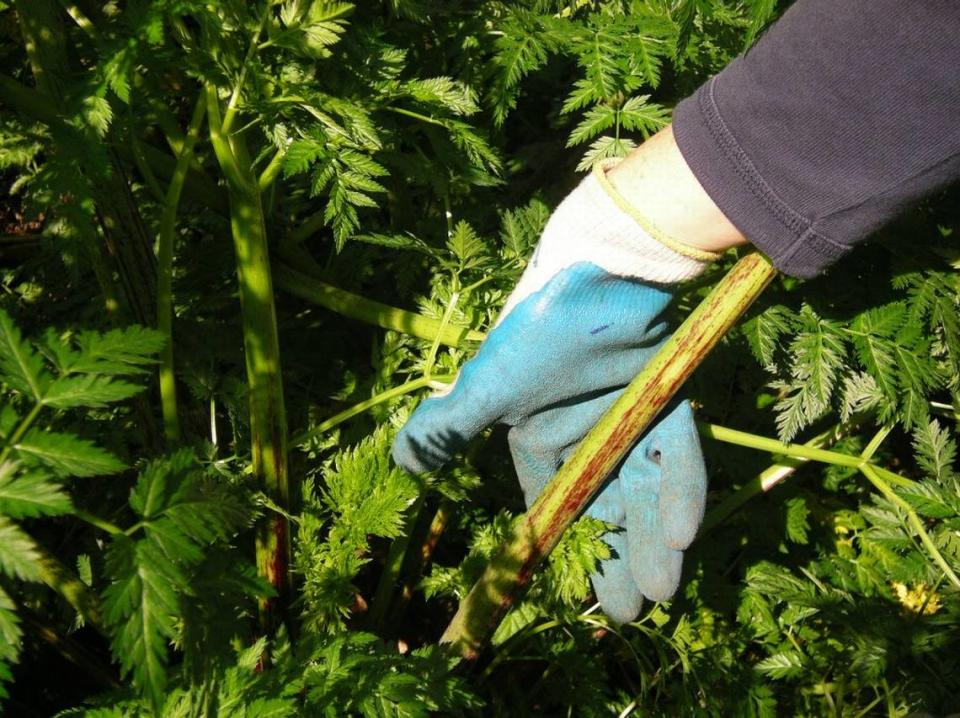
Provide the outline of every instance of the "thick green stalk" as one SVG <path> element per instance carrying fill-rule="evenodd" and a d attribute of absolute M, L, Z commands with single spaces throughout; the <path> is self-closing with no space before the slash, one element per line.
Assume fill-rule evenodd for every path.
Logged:
<path fill-rule="evenodd" d="M 528 581 L 539 562 L 555 547 L 563 532 L 577 517 L 616 466 L 704 358 L 775 276 L 776 270 L 764 256 L 754 253 L 742 258 L 693 312 L 582 441 L 573 455 L 558 472 L 528 512 L 517 521 L 510 536 L 463 601 L 441 639 L 467 658 L 475 657 Z"/>
<path fill-rule="evenodd" d="M 252 462 L 253 474 L 267 496 L 287 513 L 291 510 L 291 492 L 287 452 L 287 432 L 276 316 L 265 225 L 256 178 L 242 140 L 222 135 L 219 102 L 215 88 L 209 84 L 206 89 L 208 121 L 213 148 L 226 180 L 230 202 L 231 229 L 236 253 L 249 395 Z M 289 522 L 284 513 L 268 512 L 258 524 L 256 546 L 258 572 L 277 590 L 278 597 L 264 602 L 261 608 L 261 621 L 265 631 L 271 632 L 289 599 L 290 587 L 289 565 L 290 553 Z"/>
<path fill-rule="evenodd" d="M 294 295 L 348 317 L 388 329 L 412 335 L 425 340 L 433 340 L 439 336 L 440 343 L 448 346 L 457 347 L 469 342 L 481 342 L 485 335 L 481 332 L 450 324 L 444 325 L 442 321 L 390 306 L 338 288 L 300 272 L 282 263 L 275 263 L 273 268 L 275 281 L 278 287 Z"/>
<path fill-rule="evenodd" d="M 165 196 L 159 235 L 158 251 L 157 306 L 157 327 L 168 339 L 160 355 L 159 378 L 161 401 L 165 432 L 168 441 L 175 442 L 179 440 L 180 434 L 174 366 L 172 283 L 176 220 L 180 199 L 201 125 L 206 109 L 206 97 L 202 93 L 197 102 Z"/>

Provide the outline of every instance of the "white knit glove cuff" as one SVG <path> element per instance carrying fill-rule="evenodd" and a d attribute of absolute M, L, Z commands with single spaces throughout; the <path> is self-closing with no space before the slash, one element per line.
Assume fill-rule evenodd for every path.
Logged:
<path fill-rule="evenodd" d="M 615 275 L 664 284 L 680 283 L 700 275 L 719 255 L 686 245 L 662 233 L 616 192 L 604 173 L 620 160 L 608 160 L 595 166 L 593 171 L 564 199 L 551 216 L 529 264 L 501 313 L 501 319 L 518 303 L 541 288 L 560 271 L 579 262 L 590 262 Z"/>

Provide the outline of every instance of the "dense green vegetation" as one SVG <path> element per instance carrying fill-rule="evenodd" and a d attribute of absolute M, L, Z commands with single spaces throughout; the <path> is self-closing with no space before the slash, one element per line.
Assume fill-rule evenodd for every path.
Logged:
<path fill-rule="evenodd" d="M 666 122 L 675 103 L 752 42 L 780 9 L 773 0 L 278 1 L 0 0 L 0 439 L 0 704 L 8 715 L 134 716 L 467 715 L 897 716 L 960 711 L 960 478 L 956 463 L 957 412 L 960 407 L 960 262 L 955 193 L 929 199 L 817 281 L 779 278 L 690 381 L 712 482 L 704 535 L 687 554 L 684 586 L 673 602 L 648 605 L 636 623 L 613 627 L 593 605 L 587 576 L 606 550 L 599 521 L 575 523 L 474 666 L 461 665 L 435 642 L 523 505 L 501 431 L 483 437 L 453 465 L 424 480 L 406 475 L 389 461 L 390 439 L 424 393 L 449 381 L 476 346 L 517 278 L 553 206 L 596 159 L 625 153 Z M 683 318 L 733 263 L 732 254 L 680 294 L 674 313 Z"/>

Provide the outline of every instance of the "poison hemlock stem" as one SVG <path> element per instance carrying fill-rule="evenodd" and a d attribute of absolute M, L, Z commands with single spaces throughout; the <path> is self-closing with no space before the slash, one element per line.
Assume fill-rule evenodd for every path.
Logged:
<path fill-rule="evenodd" d="M 528 512 L 514 526 L 513 530 L 480 579 L 465 598 L 441 639 L 466 658 L 475 657 L 528 581 L 537 566 L 557 544 L 566 528 L 576 519 L 616 465 L 708 353 L 733 325 L 773 278 L 777 272 L 764 256 L 754 252 L 742 258 L 699 305 L 582 441 L 573 455 L 557 473 Z"/>
<path fill-rule="evenodd" d="M 226 182 L 230 199 L 231 232 L 235 249 L 241 302 L 245 355 L 249 392 L 252 471 L 257 482 L 270 500 L 289 513 L 293 492 L 289 475 L 287 450 L 288 442 L 276 314 L 265 224 L 258 186 L 242 137 L 225 135 L 222 130 L 219 102 L 216 88 L 209 83 L 206 88 L 208 121 L 212 145 Z M 261 600 L 261 629 L 270 635 L 277 627 L 290 597 L 290 524 L 284 513 L 270 512 L 261 519 L 257 527 L 256 548 L 258 573 L 277 590 L 277 598 Z"/>

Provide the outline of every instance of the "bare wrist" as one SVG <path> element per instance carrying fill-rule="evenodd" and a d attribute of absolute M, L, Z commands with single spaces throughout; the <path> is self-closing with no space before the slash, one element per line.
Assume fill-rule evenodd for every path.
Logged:
<path fill-rule="evenodd" d="M 686 163 L 673 137 L 672 129 L 669 125 L 644 143 L 620 163 L 607 172 L 607 177 L 617 192 L 662 231 L 690 246 L 709 251 L 720 251 L 747 243 L 745 236 L 735 227 L 710 198 Z"/>

